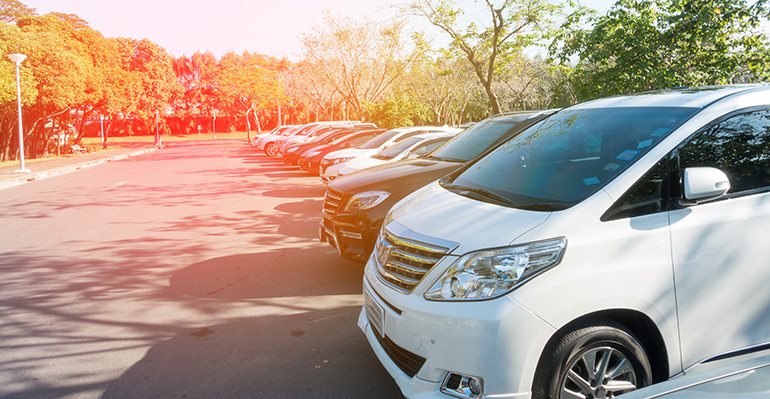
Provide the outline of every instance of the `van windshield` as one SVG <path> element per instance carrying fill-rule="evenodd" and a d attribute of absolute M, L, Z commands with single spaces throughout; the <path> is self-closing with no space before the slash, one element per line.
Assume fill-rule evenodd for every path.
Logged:
<path fill-rule="evenodd" d="M 477 123 L 453 138 L 437 149 L 429 154 L 426 158 L 447 161 L 466 162 L 478 156 L 522 121 L 507 119 L 505 120 L 488 120 Z"/>
<path fill-rule="evenodd" d="M 612 108 L 565 110 L 550 117 L 519 134 L 470 166 L 454 178 L 448 178 L 441 182 L 445 188 L 456 193 L 485 201 L 523 209 L 550 211 L 565 209 L 576 204 L 596 192 L 621 173 L 696 112 L 694 108 L 625 107 Z"/>

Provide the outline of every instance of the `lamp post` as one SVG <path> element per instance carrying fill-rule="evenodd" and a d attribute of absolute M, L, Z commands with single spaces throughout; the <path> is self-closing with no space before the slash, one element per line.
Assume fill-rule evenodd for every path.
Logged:
<path fill-rule="evenodd" d="M 216 110 L 212 110 L 212 130 L 213 138 L 216 139 L 216 120 L 217 112 L 219 112 L 215 109 Z"/>
<path fill-rule="evenodd" d="M 156 111 L 155 116 L 155 146 L 159 148 L 162 146 L 161 135 L 160 137 L 159 128 L 159 111 Z"/>
<path fill-rule="evenodd" d="M 31 170 L 25 168 L 23 137 L 22 112 L 21 101 L 20 78 L 20 64 L 27 56 L 23 54 L 8 54 L 9 59 L 15 64 L 16 82 L 17 94 L 18 116 L 19 144 L 20 170 L 16 171 L 18 173 L 31 173 Z"/>
<path fill-rule="evenodd" d="M 103 148 L 106 148 L 106 144 L 104 132 L 104 115 L 99 114 L 101 115 L 99 116 L 100 122 L 100 137 L 102 142 Z"/>

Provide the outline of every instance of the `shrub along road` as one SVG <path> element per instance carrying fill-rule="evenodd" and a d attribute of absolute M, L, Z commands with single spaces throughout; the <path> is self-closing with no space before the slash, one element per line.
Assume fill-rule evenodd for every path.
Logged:
<path fill-rule="evenodd" d="M 0 397 L 31 398 L 103 397 L 232 398 L 399 398 L 396 386 L 374 356 L 355 322 L 360 311 L 362 266 L 342 259 L 316 238 L 324 188 L 318 180 L 268 158 L 236 139 L 169 143 L 163 149 L 2 190 L 0 264 Z"/>

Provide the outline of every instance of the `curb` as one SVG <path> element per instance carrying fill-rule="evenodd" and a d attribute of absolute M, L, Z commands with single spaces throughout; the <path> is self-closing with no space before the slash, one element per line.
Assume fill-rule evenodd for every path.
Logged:
<path fill-rule="evenodd" d="M 119 160 L 147 153 L 159 149 L 157 148 L 149 148 L 134 152 L 121 154 L 110 157 L 98 159 L 76 164 L 58 167 L 25 175 L 21 175 L 17 178 L 15 178 L 0 180 L 0 189 L 2 189 L 17 186 L 26 183 L 72 172 L 80 169 L 89 167 L 108 162 Z"/>

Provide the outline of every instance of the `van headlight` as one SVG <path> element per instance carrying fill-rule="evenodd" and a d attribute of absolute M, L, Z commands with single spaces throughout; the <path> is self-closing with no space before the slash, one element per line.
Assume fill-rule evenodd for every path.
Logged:
<path fill-rule="evenodd" d="M 484 250 L 469 253 L 462 256 L 453 263 L 449 268 L 424 295 L 427 300 L 446 301 L 483 300 L 499 297 L 506 294 L 535 276 L 557 265 L 562 259 L 566 246 L 566 238 L 562 237 L 553 239 L 509 247 Z"/>
<path fill-rule="evenodd" d="M 366 191 L 364 192 L 358 193 L 352 196 L 345 206 L 345 211 L 362 210 L 373 208 L 381 203 L 390 196 L 390 193 L 386 191 Z"/>

